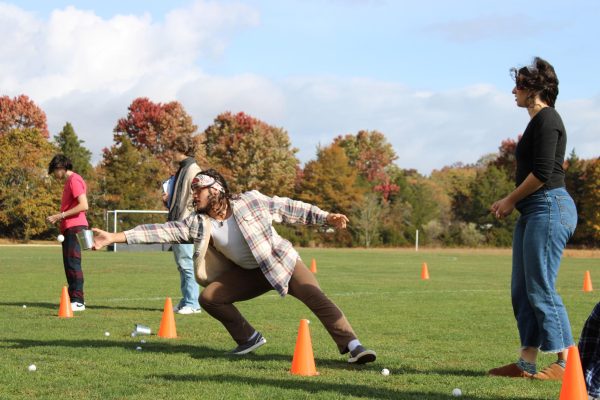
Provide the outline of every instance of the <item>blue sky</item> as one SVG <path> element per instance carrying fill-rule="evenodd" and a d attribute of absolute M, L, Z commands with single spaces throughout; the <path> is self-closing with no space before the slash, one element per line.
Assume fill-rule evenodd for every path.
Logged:
<path fill-rule="evenodd" d="M 472 163 L 487 153 L 495 152 L 503 139 L 521 134 L 528 120 L 526 112 L 515 107 L 509 68 L 526 64 L 537 54 L 554 64 L 561 83 L 557 106 L 569 133 L 568 151 L 574 148 L 582 158 L 597 157 L 600 146 L 600 86 L 594 77 L 600 66 L 598 18 L 600 14 L 600 1 L 439 1 L 343 0 L 137 1 L 57 1 L 0 1 L 0 34 L 7 39 L 0 42 L 0 95 L 27 94 L 46 111 L 52 135 L 68 120 L 99 161 L 101 148 L 112 144 L 112 128 L 134 98 L 144 95 L 155 101 L 180 101 L 202 131 L 220 111 L 243 111 L 287 130 L 302 163 L 314 158 L 317 144 L 326 145 L 337 135 L 375 129 L 384 133 L 398 154 L 397 164 L 403 168 L 414 168 L 425 174 L 456 162 Z"/>

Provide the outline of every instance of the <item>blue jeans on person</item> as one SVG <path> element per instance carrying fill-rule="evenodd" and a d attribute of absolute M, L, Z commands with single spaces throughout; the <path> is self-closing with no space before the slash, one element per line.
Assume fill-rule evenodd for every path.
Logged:
<path fill-rule="evenodd" d="M 570 324 L 566 310 L 561 298 L 556 291 L 555 286 L 562 254 L 567 242 L 574 232 L 577 222 L 577 212 L 573 200 L 563 187 L 549 190 L 541 189 L 517 203 L 516 207 L 521 214 L 515 226 L 513 240 L 513 262 L 511 288 L 512 302 L 522 347 L 539 348 L 542 352 L 557 353 L 574 344 Z"/>
<path fill-rule="evenodd" d="M 182 308 L 186 306 L 190 306 L 194 309 L 200 309 L 199 300 L 200 288 L 195 279 L 195 275 L 193 259 L 194 245 L 192 244 L 173 244 L 172 248 L 175 259 L 180 275 L 181 288 L 182 298 L 178 304 L 177 308 Z"/>

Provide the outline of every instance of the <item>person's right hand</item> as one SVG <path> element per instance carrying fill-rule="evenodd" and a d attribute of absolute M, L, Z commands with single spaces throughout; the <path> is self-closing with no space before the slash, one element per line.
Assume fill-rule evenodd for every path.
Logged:
<path fill-rule="evenodd" d="M 108 232 L 101 230 L 97 228 L 91 228 L 94 233 L 94 243 L 92 249 L 94 250 L 98 250 L 104 247 L 113 243 L 112 236 L 112 234 Z"/>

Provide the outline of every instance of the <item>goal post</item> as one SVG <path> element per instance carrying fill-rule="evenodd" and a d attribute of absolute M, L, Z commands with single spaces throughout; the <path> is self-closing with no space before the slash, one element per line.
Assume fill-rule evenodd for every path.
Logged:
<path fill-rule="evenodd" d="M 168 210 L 109 210 L 105 211 L 106 231 L 110 231 L 109 225 L 112 220 L 113 233 L 118 232 L 119 214 L 150 214 L 161 215 L 168 214 Z M 117 243 L 114 242 L 112 251 L 117 253 Z M 147 223 L 152 223 L 151 221 Z"/>

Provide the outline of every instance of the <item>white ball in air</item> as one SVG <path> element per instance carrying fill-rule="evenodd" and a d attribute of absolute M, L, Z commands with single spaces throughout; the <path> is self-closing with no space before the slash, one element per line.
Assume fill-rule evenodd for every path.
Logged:
<path fill-rule="evenodd" d="M 64 235 L 60 234 L 57 237 L 58 242 L 62 243 L 63 242 L 65 238 Z"/>

